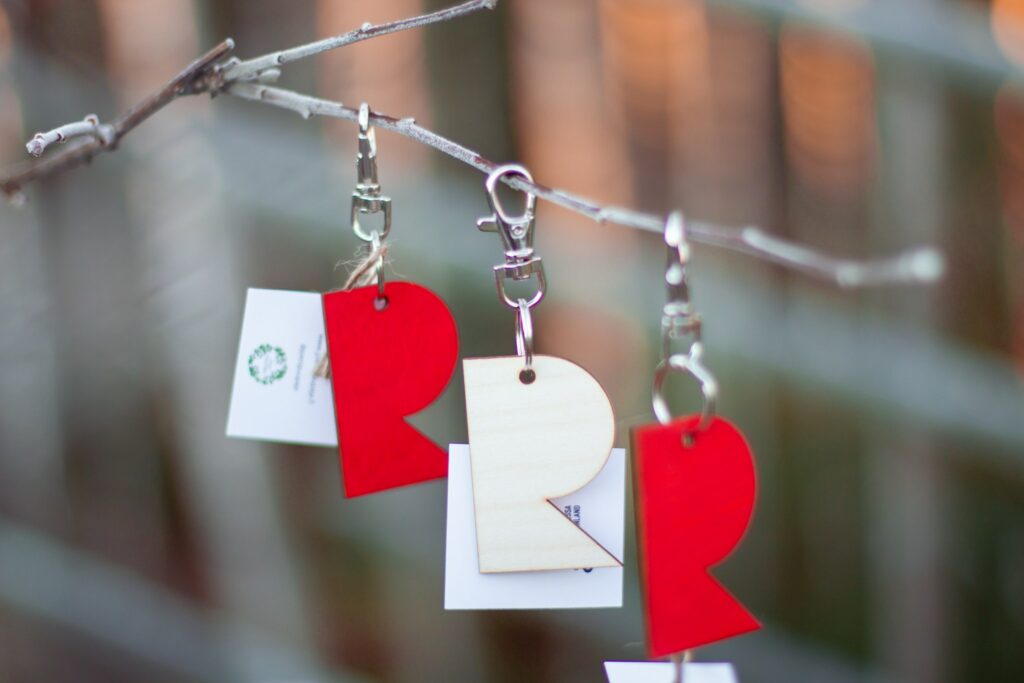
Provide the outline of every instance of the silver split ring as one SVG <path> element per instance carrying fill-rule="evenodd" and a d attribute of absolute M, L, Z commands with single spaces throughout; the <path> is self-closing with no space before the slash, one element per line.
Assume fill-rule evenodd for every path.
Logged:
<path fill-rule="evenodd" d="M 533 334 L 532 317 L 530 309 L 530 304 L 526 299 L 520 298 L 516 309 L 515 328 L 517 355 L 524 358 L 525 364 L 524 370 L 532 370 L 533 354 Z"/>
<path fill-rule="evenodd" d="M 703 403 L 700 419 L 695 431 L 704 431 L 709 427 L 716 414 L 716 404 L 718 389 L 716 380 L 701 361 L 702 345 L 695 342 L 688 354 L 673 354 L 659 364 L 655 372 L 652 390 L 652 408 L 657 419 L 663 426 L 672 423 L 673 417 L 664 395 L 663 389 L 665 381 L 672 372 L 686 373 L 698 381 L 703 397 Z"/>

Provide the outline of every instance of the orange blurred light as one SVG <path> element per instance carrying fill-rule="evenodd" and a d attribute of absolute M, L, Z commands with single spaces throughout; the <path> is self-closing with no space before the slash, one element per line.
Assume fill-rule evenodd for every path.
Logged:
<path fill-rule="evenodd" d="M 22 125 L 21 102 L 19 95 L 11 81 L 4 82 L 0 81 L 0 158 L 7 159 L 23 159 L 24 151 L 23 142 L 25 135 Z M 7 67 L 12 47 L 12 34 L 9 18 L 4 8 L 0 5 L 0 69 Z"/>
<path fill-rule="evenodd" d="M 995 103 L 995 124 L 1001 153 L 1000 180 L 1004 217 L 1008 226 L 1018 245 L 1024 248 L 1024 93 L 1011 86 L 1004 86 L 998 94 Z"/>
<path fill-rule="evenodd" d="M 195 11 L 190 3 L 182 3 L 175 0 L 152 0 L 142 3 L 131 0 L 100 0 L 98 5 L 104 30 L 107 61 L 116 81 L 119 97 L 125 105 L 150 94 L 153 88 L 195 58 L 199 50 L 199 42 L 195 22 Z"/>
<path fill-rule="evenodd" d="M 614 99 L 608 96 L 600 64 L 599 8 L 590 0 L 563 0 L 555 4 L 544 0 L 520 0 L 510 6 L 513 45 L 512 68 L 515 122 L 520 133 L 519 143 L 524 160 L 539 178 L 557 186 L 567 187 L 610 203 L 627 203 L 631 200 L 630 180 L 622 175 L 628 158 L 622 139 L 621 120 L 612 106 Z M 563 223 L 593 229 L 585 219 L 563 213 Z"/>
<path fill-rule="evenodd" d="M 625 123 L 623 134 L 633 145 L 635 203 L 649 207 L 681 206 L 692 213 L 731 223 L 758 221 L 766 214 L 773 153 L 774 47 L 767 28 L 739 14 L 711 11 L 703 0 L 604 0 L 599 4 L 604 54 L 604 70 L 610 102 Z"/>
<path fill-rule="evenodd" d="M 422 125 L 431 126 L 432 113 L 427 83 L 425 35 L 424 31 L 406 31 L 359 43 L 321 55 L 317 60 L 319 90 L 322 96 L 352 105 L 365 101 L 371 109 L 415 118 Z M 421 14 L 425 11 L 423 0 L 364 0 L 341 2 L 330 0 L 319 0 L 316 4 L 317 37 L 326 37 L 345 33 L 360 25 L 369 18 L 378 23 Z M 387 136 L 386 140 L 378 139 L 382 163 L 394 167 L 400 165 L 410 170 L 426 163 L 430 153 L 426 147 L 399 136 Z M 346 163 L 355 143 L 355 134 L 351 126 L 331 126 L 325 130 L 332 140 L 341 144 Z"/>
<path fill-rule="evenodd" d="M 874 68 L 870 51 L 862 43 L 833 34 L 786 26 L 780 34 L 779 63 L 781 74 L 781 94 L 786 136 L 787 155 L 790 163 L 804 182 L 822 192 L 837 197 L 857 197 L 866 189 L 874 169 L 876 138 L 874 111 Z"/>
<path fill-rule="evenodd" d="M 12 42 L 11 39 L 11 32 L 10 21 L 4 8 L 0 5 L 0 64 L 4 64 L 9 56 Z"/>
<path fill-rule="evenodd" d="M 994 105 L 994 119 L 1000 151 L 999 180 L 1003 216 L 1009 237 L 1007 261 L 1008 265 L 1010 295 L 1013 300 L 1013 319 L 1012 340 L 1014 353 L 1020 373 L 1024 377 L 1024 270 L 1022 266 L 1024 262 L 1024 91 L 1012 85 L 1004 85 L 998 93 Z"/>
<path fill-rule="evenodd" d="M 991 13 L 992 31 L 997 44 L 1008 59 L 1016 64 L 1024 66 L 1024 0 L 994 0 Z"/>

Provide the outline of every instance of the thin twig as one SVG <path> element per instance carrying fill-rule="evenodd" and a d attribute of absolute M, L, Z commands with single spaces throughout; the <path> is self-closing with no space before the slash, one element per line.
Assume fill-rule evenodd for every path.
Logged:
<path fill-rule="evenodd" d="M 193 62 L 163 86 L 110 124 L 102 124 L 92 115 L 83 122 L 64 125 L 44 133 L 37 133 L 26 146 L 30 153 L 39 156 L 49 144 L 69 138 L 88 135 L 93 138 L 87 142 L 69 145 L 37 162 L 19 165 L 0 177 L 0 190 L 9 197 L 17 196 L 25 183 L 89 162 L 98 153 L 115 149 L 122 138 L 145 120 L 179 96 L 197 94 L 201 92 L 215 92 L 223 84 L 217 77 L 216 63 L 235 47 L 230 37 Z M 38 153 L 33 143 L 38 143 Z M 94 125 L 86 125 L 94 121 Z"/>
<path fill-rule="evenodd" d="M 485 9 L 494 9 L 499 0 L 471 0 L 464 3 L 423 15 L 377 25 L 366 22 L 359 28 L 340 35 L 268 54 L 248 60 L 233 62 L 227 65 L 224 71 L 225 80 L 231 82 L 249 81 L 256 79 L 266 70 L 280 67 L 286 64 L 361 41 L 405 30 L 448 21 Z"/>
<path fill-rule="evenodd" d="M 100 131 L 86 130 L 79 124 L 71 124 L 37 135 L 41 152 L 49 142 L 69 137 L 68 133 L 93 134 L 93 140 L 70 145 L 36 163 L 18 167 L 0 177 L 0 191 L 17 198 L 24 183 L 88 162 L 99 152 L 114 149 L 122 137 L 162 107 L 182 95 L 220 92 L 297 112 L 306 119 L 316 114 L 357 122 L 358 109 L 265 84 L 277 79 L 283 64 L 377 36 L 446 21 L 496 6 L 498 0 L 472 0 L 459 5 L 416 17 L 378 25 L 367 24 L 348 33 L 244 61 L 217 62 L 234 47 L 230 38 L 197 60 L 150 97 Z M 834 258 L 769 235 L 757 227 L 727 227 L 704 222 L 688 222 L 687 235 L 692 241 L 735 250 L 846 288 L 854 288 L 903 283 L 927 283 L 936 281 L 943 274 L 944 260 L 936 249 L 927 247 L 904 252 L 893 257 L 867 261 Z M 617 207 L 603 207 L 589 199 L 513 175 L 503 178 L 508 186 L 525 191 L 596 221 L 659 233 L 663 232 L 664 217 Z M 373 124 L 434 148 L 487 174 L 499 166 L 472 150 L 416 124 L 413 118 L 398 118 L 377 112 L 370 115 Z"/>
<path fill-rule="evenodd" d="M 382 270 L 386 262 L 389 248 L 387 242 L 377 243 L 377 247 L 367 244 L 367 253 L 355 261 L 352 269 L 343 286 L 338 291 L 348 291 L 373 284 L 378 284 L 383 275 Z M 331 375 L 329 354 L 326 350 L 318 361 L 313 371 L 314 377 L 329 379 Z"/>
<path fill-rule="evenodd" d="M 940 278 L 944 269 L 944 260 L 940 252 L 932 247 L 913 249 L 888 258 L 866 261 L 833 258 L 797 244 L 773 237 L 756 227 L 731 227 L 692 221 L 687 223 L 687 236 L 691 241 L 734 250 L 789 268 L 847 289 L 905 283 L 930 283 Z M 616 207 L 603 207 L 587 198 L 511 175 L 502 179 L 512 188 L 528 192 L 601 223 L 610 223 L 660 234 L 664 229 L 664 217 Z M 338 102 L 313 97 L 276 87 L 246 83 L 229 83 L 223 92 L 244 99 L 260 102 L 296 112 L 307 119 L 315 115 L 358 121 L 358 110 Z M 395 132 L 438 150 L 484 173 L 490 173 L 500 165 L 476 152 L 417 124 L 413 118 L 399 118 L 372 111 L 369 119 L 374 126 Z"/>
<path fill-rule="evenodd" d="M 89 114 L 83 121 L 69 123 L 46 132 L 37 133 L 26 145 L 27 152 L 39 158 L 49 145 L 56 143 L 61 143 L 76 137 L 90 136 L 103 144 L 110 144 L 114 136 L 114 127 L 109 124 L 101 124 L 96 114 Z"/>

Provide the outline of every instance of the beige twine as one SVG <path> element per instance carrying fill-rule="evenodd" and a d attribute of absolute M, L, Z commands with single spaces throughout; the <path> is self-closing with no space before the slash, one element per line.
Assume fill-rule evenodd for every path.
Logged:
<path fill-rule="evenodd" d="M 339 289 L 330 291 L 348 291 L 361 287 L 376 284 L 379 271 L 378 262 L 383 262 L 387 259 L 388 247 L 386 242 L 381 244 L 376 248 L 370 250 L 368 254 L 357 262 L 343 286 Z M 329 359 L 329 355 L 326 350 L 314 369 L 314 377 L 327 379 L 331 378 Z"/>

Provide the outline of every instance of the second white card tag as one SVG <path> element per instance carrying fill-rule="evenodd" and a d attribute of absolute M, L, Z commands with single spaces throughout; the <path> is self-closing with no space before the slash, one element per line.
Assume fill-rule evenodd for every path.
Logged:
<path fill-rule="evenodd" d="M 451 444 L 449 454 L 445 586 L 445 610 L 609 608 L 622 606 L 623 568 L 617 567 L 486 574 L 479 571 L 469 445 Z M 624 549 L 625 479 L 625 453 L 623 449 L 613 449 L 604 467 L 593 480 L 576 493 L 550 501 L 616 557 L 622 558 Z"/>
<path fill-rule="evenodd" d="M 336 447 L 337 440 L 330 381 L 313 376 L 315 368 L 326 349 L 322 302 L 320 293 L 249 288 L 247 296 L 226 431 L 227 436 Z"/>
<path fill-rule="evenodd" d="M 673 683 L 675 679 L 675 668 L 673 664 L 660 662 L 605 662 L 605 668 L 609 683 Z M 687 683 L 738 683 L 733 667 L 727 663 L 686 663 L 684 667 L 683 680 Z"/>

